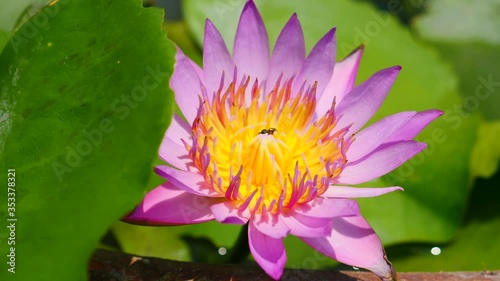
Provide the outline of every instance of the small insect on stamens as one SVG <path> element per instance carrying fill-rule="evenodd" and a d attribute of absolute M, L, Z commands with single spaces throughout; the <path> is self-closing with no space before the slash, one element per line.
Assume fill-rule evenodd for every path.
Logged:
<path fill-rule="evenodd" d="M 267 129 L 264 129 L 259 132 L 259 134 L 263 134 L 272 135 L 278 130 L 275 128 L 271 128 Z"/>

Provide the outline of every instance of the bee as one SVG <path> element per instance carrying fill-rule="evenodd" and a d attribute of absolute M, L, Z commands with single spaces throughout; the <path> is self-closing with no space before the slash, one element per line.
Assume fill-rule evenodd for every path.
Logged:
<path fill-rule="evenodd" d="M 259 134 L 263 134 L 272 135 L 278 130 L 275 128 L 271 128 L 267 129 L 264 129 L 259 132 Z"/>

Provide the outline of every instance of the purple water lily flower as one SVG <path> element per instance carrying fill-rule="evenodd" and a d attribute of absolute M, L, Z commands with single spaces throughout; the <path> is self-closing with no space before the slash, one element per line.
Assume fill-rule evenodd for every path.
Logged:
<path fill-rule="evenodd" d="M 358 49 L 342 61 L 335 62 L 336 50 L 335 29 L 330 30 L 314 47 L 306 58 L 303 33 L 297 15 L 293 15 L 282 30 L 270 56 L 267 32 L 255 4 L 248 0 L 242 11 L 231 56 L 219 32 L 210 20 L 206 20 L 202 69 L 178 50 L 175 67 L 170 84 L 185 119 L 175 115 L 160 147 L 159 155 L 168 165 L 156 167 L 156 172 L 168 181 L 147 194 L 142 203 L 125 219 L 130 222 L 154 225 L 177 225 L 198 223 L 214 220 L 224 223 L 248 225 L 249 247 L 255 260 L 269 276 L 278 280 L 281 276 L 287 259 L 282 239 L 291 233 L 318 251 L 342 263 L 367 269 L 387 280 L 395 279 L 395 271 L 386 257 L 381 241 L 365 219 L 361 216 L 358 203 L 350 198 L 371 197 L 402 189 L 398 186 L 382 188 L 359 188 L 353 186 L 379 177 L 393 170 L 424 149 L 426 144 L 412 139 L 442 112 L 438 110 L 402 112 L 384 118 L 368 127 L 363 128 L 382 104 L 401 68 L 397 66 L 379 71 L 358 86 L 354 85 L 363 48 Z"/>

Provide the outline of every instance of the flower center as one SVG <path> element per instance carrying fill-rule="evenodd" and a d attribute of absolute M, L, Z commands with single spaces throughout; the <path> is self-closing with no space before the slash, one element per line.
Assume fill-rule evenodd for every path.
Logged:
<path fill-rule="evenodd" d="M 322 194 L 341 172 L 347 160 L 344 154 L 352 140 L 344 138 L 348 128 L 336 129 L 335 102 L 323 117 L 319 118 L 315 117 L 316 97 L 316 83 L 308 86 L 304 84 L 297 93 L 292 93 L 293 78 L 284 81 L 280 78 L 266 96 L 261 96 L 262 85 L 255 81 L 250 89 L 250 78 L 246 77 L 237 87 L 234 81 L 225 90 L 222 84 L 212 100 L 200 98 L 200 105 L 197 116 L 192 125 L 192 144 L 185 144 L 191 158 L 211 188 L 239 205 L 241 210 L 248 208 L 253 212 L 267 212 L 278 213 L 297 204 L 305 203 Z"/>

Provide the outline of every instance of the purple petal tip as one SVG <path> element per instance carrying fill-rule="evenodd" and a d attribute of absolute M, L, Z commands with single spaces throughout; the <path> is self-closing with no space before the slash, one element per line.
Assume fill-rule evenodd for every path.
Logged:
<path fill-rule="evenodd" d="M 427 143 L 421 142 L 417 142 L 418 144 L 418 149 L 421 151 L 428 147 Z"/>
<path fill-rule="evenodd" d="M 257 8 L 253 0 L 248 0 L 243 9 L 244 12 L 247 9 L 251 9 L 255 12 L 257 12 Z"/>
<path fill-rule="evenodd" d="M 445 113 L 443 112 L 445 111 L 435 109 L 431 110 L 431 111 L 437 115 L 437 117 L 441 116 Z"/>
<path fill-rule="evenodd" d="M 397 76 L 402 69 L 402 66 L 398 65 L 394 66 L 381 70 L 374 75 L 381 74 Z"/>
<path fill-rule="evenodd" d="M 339 61 L 343 61 L 355 54 L 355 53 L 359 52 L 361 53 L 360 56 L 364 51 L 365 47 L 364 44 L 362 44 L 359 46 L 346 56 L 341 60 Z"/>

